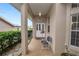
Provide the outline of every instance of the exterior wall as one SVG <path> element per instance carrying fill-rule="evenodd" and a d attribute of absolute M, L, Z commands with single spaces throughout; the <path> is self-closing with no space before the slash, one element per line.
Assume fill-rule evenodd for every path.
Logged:
<path fill-rule="evenodd" d="M 33 38 L 36 38 L 36 23 L 45 23 L 45 30 L 46 28 L 47 29 L 47 25 L 46 22 L 47 24 L 47 19 L 43 17 L 39 18 L 40 17 L 35 17 L 32 19 L 33 25 Z M 45 32 L 46 35 L 47 30 Z"/>
<path fill-rule="evenodd" d="M 15 30 L 19 30 L 20 32 L 21 28 L 22 27 L 16 27 L 16 26 L 12 29 Z"/>
<path fill-rule="evenodd" d="M 71 34 L 69 33 L 71 33 L 70 29 L 71 31 L 71 16 L 72 14 L 76 14 L 77 13 L 78 15 L 79 11 L 79 8 L 75 8 L 71 9 L 71 4 L 67 4 L 67 9 L 66 22 L 66 45 L 67 45 L 70 52 L 74 54 L 79 55 L 79 47 L 73 46 L 70 44 L 71 40 Z"/>
<path fill-rule="evenodd" d="M 66 47 L 64 46 L 67 45 L 68 46 L 68 50 L 71 51 L 69 52 L 77 55 L 79 55 L 79 47 L 72 46 L 70 43 L 71 41 L 71 33 L 70 35 L 71 31 L 71 16 L 72 14 L 76 14 L 77 13 L 78 15 L 79 11 L 79 8 L 77 8 L 71 9 L 71 4 L 53 4 L 50 14 L 50 36 L 51 36 L 53 40 L 52 41 L 52 45 L 51 45 L 53 53 L 56 55 L 60 55 L 60 53 L 64 52 Z"/>
<path fill-rule="evenodd" d="M 55 52 L 55 38 L 56 40 L 55 34 L 56 30 L 55 32 L 56 27 L 55 29 L 56 25 L 55 14 L 56 10 L 54 9 L 56 8 L 54 3 L 53 6 L 50 8 L 52 8 L 50 14 L 50 35 L 52 38 L 52 42 L 51 47 L 54 54 Z"/>
<path fill-rule="evenodd" d="M 51 29 L 50 36 L 51 36 L 53 40 L 52 41 L 52 50 L 54 54 L 55 55 L 59 55 L 65 51 L 65 43 L 66 29 L 66 9 L 65 4 L 54 4 L 51 10 L 50 19 L 50 25 Z M 63 24 L 63 25 L 62 26 L 62 24 Z"/>
<path fill-rule="evenodd" d="M 13 29 L 14 27 L 11 26 L 1 20 L 0 21 L 0 32 L 7 31 L 9 31 Z"/>

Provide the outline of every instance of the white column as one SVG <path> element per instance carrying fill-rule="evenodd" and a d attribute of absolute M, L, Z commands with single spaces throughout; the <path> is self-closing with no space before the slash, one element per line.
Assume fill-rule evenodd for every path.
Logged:
<path fill-rule="evenodd" d="M 50 30 L 50 34 L 52 38 L 52 47 L 53 55 L 59 55 L 65 51 L 65 46 L 66 32 L 66 5 L 65 4 L 57 3 L 58 4 L 53 4 L 52 10 L 51 10 L 50 23 L 50 28 L 51 26 Z"/>
<path fill-rule="evenodd" d="M 27 23 L 28 13 L 27 8 L 25 2 L 21 7 L 21 43 L 22 55 L 26 55 L 26 54 L 28 50 L 28 36 Z"/>
<path fill-rule="evenodd" d="M 32 20 L 33 24 L 33 31 L 32 34 L 34 40 L 35 38 L 35 26 L 36 28 L 35 24 L 35 20 L 33 16 Z"/>
<path fill-rule="evenodd" d="M 65 51 L 65 46 L 66 32 L 66 4 L 63 4 L 59 3 L 57 4 L 56 5 L 56 11 L 55 16 L 56 24 L 56 28 L 55 32 L 56 30 L 55 35 L 56 33 L 55 37 L 56 35 L 55 42 L 55 54 L 58 55 L 59 55 Z"/>

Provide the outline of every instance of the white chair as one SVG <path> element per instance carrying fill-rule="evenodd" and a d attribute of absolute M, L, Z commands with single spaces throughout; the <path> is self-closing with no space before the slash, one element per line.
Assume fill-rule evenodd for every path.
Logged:
<path fill-rule="evenodd" d="M 41 40 L 42 45 L 43 44 L 42 48 L 45 49 L 50 49 L 51 48 L 52 38 L 49 36 L 45 37 L 47 38 Z"/>

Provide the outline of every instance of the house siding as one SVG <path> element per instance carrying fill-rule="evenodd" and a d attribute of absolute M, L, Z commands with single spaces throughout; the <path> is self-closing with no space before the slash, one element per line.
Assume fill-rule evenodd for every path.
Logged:
<path fill-rule="evenodd" d="M 0 21 L 0 32 L 9 31 L 10 31 L 15 27 L 13 27 L 1 20 Z"/>

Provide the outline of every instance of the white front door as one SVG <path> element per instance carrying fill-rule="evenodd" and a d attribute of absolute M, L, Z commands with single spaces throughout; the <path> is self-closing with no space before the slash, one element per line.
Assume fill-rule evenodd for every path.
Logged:
<path fill-rule="evenodd" d="M 39 38 L 45 37 L 45 23 L 37 23 L 36 26 L 36 37 Z"/>

